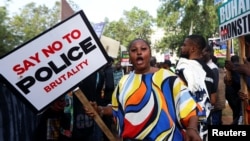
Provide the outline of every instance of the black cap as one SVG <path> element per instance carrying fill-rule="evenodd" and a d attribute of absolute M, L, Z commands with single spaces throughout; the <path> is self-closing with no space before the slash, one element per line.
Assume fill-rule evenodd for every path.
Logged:
<path fill-rule="evenodd" d="M 166 60 L 165 59 L 164 64 L 168 64 L 166 65 L 171 66 L 171 64 L 172 64 L 170 60 Z"/>
<path fill-rule="evenodd" d="M 111 63 L 115 62 L 114 61 L 114 60 L 110 55 L 108 58 L 108 62 Z"/>

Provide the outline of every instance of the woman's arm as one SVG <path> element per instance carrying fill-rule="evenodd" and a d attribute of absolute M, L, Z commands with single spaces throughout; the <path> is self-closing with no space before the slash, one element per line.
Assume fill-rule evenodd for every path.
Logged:
<path fill-rule="evenodd" d="M 186 128 L 186 134 L 185 141 L 200 141 L 202 140 L 200 136 L 199 137 L 199 132 L 197 128 L 198 128 L 198 116 L 193 116 L 191 117 L 190 118 L 188 124 L 188 126 Z"/>

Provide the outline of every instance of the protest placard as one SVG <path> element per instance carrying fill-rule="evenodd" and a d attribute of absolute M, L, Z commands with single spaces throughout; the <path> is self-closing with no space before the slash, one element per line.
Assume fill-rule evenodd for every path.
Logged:
<path fill-rule="evenodd" d="M 221 41 L 225 41 L 231 39 L 245 35 L 250 33 L 250 22 L 249 24 L 250 18 L 250 4 L 249 0 L 228 0 L 228 1 L 224 3 L 218 8 L 219 26 L 220 38 L 221 36 Z"/>
<path fill-rule="evenodd" d="M 1 68 L 0 73 L 10 86 L 16 91 L 38 111 L 42 109 L 65 93 L 77 86 L 79 82 L 102 67 L 107 64 L 108 56 L 100 41 L 82 10 L 54 26 L 22 45 L 16 48 L 1 58 L 0 63 Z"/>

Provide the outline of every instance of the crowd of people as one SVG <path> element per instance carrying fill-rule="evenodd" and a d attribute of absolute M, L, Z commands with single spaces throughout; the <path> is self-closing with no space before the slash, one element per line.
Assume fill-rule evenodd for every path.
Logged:
<path fill-rule="evenodd" d="M 92 101 L 93 107 L 98 107 L 97 110 L 100 113 L 98 109 L 102 109 L 102 115 L 109 116 L 113 116 L 117 127 L 118 135 L 124 140 L 167 140 L 178 141 L 186 139 L 189 140 L 200 140 L 197 128 L 198 118 L 196 115 L 197 106 L 195 101 L 192 97 L 190 92 L 180 78 L 175 74 L 167 69 L 154 67 L 155 63 L 151 59 L 151 49 L 148 43 L 142 39 L 135 39 L 129 44 L 128 49 L 131 63 L 133 63 L 134 71 L 122 77 L 112 96 L 112 104 L 107 106 L 97 106 L 95 102 Z M 86 111 L 89 116 L 97 116 L 92 112 L 85 108 Z"/>
<path fill-rule="evenodd" d="M 222 111 L 224 106 L 220 99 L 223 98 L 218 91 L 219 83 L 219 68 L 217 64 L 217 58 L 213 54 L 213 48 L 207 45 L 205 39 L 200 35 L 188 35 L 185 39 L 181 48 L 181 52 L 180 57 L 174 69 L 170 69 L 172 65 L 171 61 L 167 60 L 163 62 L 157 63 L 156 58 L 151 56 L 151 50 L 149 44 L 145 41 L 141 39 L 137 39 L 132 41 L 128 48 L 129 52 L 130 60 L 134 67 L 134 71 L 128 75 L 124 75 L 113 93 L 112 100 L 112 104 L 107 106 L 99 106 L 95 102 L 91 102 L 95 110 L 102 109 L 102 115 L 106 115 L 113 116 L 117 127 L 118 135 L 124 140 L 198 140 L 208 141 L 208 125 L 222 125 Z M 246 61 L 244 65 L 232 65 L 230 70 L 228 66 L 228 60 L 225 64 L 226 71 L 236 71 L 237 73 L 247 75 L 249 69 L 247 68 L 248 62 Z M 192 99 L 195 103 L 194 107 L 188 110 L 186 116 L 175 116 L 184 114 L 180 111 L 186 111 L 185 107 L 180 103 L 173 103 L 172 97 L 177 102 L 175 95 L 183 101 Z M 247 94 L 242 93 L 239 89 L 230 93 L 239 97 L 239 101 L 246 99 Z M 173 84 L 173 82 L 178 83 L 179 79 L 181 87 L 180 92 Z M 85 108 L 88 115 L 92 117 L 97 115 Z M 239 116 L 241 116 L 241 110 L 238 110 L 236 121 L 239 123 Z M 183 99 L 183 88 L 189 92 L 184 95 L 189 98 Z M 156 123 L 162 123 L 167 126 L 163 127 Z M 227 93 L 228 86 L 225 87 L 227 101 Z M 164 84 L 170 83 L 167 88 Z M 240 102 L 236 106 L 241 107 Z M 225 80 L 225 85 L 229 84 Z M 167 118 L 163 115 L 169 115 Z M 170 120 L 173 123 L 170 125 Z M 235 87 L 233 83 L 231 86 Z M 144 117 L 139 119 L 137 117 Z M 231 123 L 234 125 L 235 121 Z M 160 134 L 164 132 L 166 134 Z M 182 132 L 182 134 L 177 133 Z"/>
<path fill-rule="evenodd" d="M 242 56 L 242 62 L 244 63 L 240 63 L 240 57 L 239 55 L 235 55 L 231 56 L 230 60 L 225 61 L 225 67 L 228 73 L 227 74 L 224 79 L 224 80 L 226 88 L 225 94 L 226 92 L 226 98 L 233 113 L 233 123 L 231 124 L 235 125 L 244 124 L 243 118 L 244 114 L 243 112 L 246 111 L 246 112 L 248 119 L 246 119 L 249 124 L 250 122 L 250 109 L 249 102 L 250 104 L 249 98 L 250 100 L 248 92 L 245 91 L 241 88 L 243 88 L 241 79 L 244 79 L 244 84 L 247 88 L 247 91 L 249 91 L 250 85 L 250 71 L 249 67 L 250 63 L 250 35 L 246 35 L 245 38 L 245 53 L 244 51 L 245 56 Z M 246 106 L 244 110 L 242 104 L 244 102 Z"/>
<path fill-rule="evenodd" d="M 218 91 L 219 85 L 219 69 L 216 58 L 213 54 L 213 48 L 207 44 L 203 35 L 190 35 L 185 38 L 181 47 L 180 56 L 178 62 L 174 65 L 169 59 L 162 62 L 157 62 L 156 58 L 152 56 L 150 44 L 146 40 L 140 39 L 135 39 L 128 45 L 129 58 L 131 65 L 124 68 L 119 60 L 109 57 L 108 62 L 103 68 L 87 77 L 79 83 L 79 87 L 96 111 L 92 111 L 83 105 L 74 94 L 74 91 L 70 91 L 51 104 L 47 109 L 40 113 L 39 123 L 35 131 L 34 137 L 36 141 L 90 141 L 94 140 L 99 141 L 108 141 L 109 139 L 92 118 L 99 115 L 105 124 L 111 131 L 118 140 L 129 141 L 145 140 L 146 141 L 160 141 L 164 140 L 173 141 L 208 141 L 208 125 L 223 125 L 222 117 L 223 103 L 218 100 L 222 97 Z M 240 123 L 240 118 L 242 115 L 241 101 L 245 101 L 249 102 L 248 93 L 242 92 L 240 84 L 240 75 L 245 76 L 248 87 L 250 87 L 250 49 L 246 49 L 246 58 L 243 64 L 239 64 L 239 56 L 235 55 L 229 60 L 225 62 L 225 70 L 230 73 L 230 77 L 225 75 L 224 79 L 225 89 L 225 97 L 229 104 L 233 112 L 233 120 L 232 125 L 236 125 Z M 248 48 L 249 42 L 247 42 L 246 48 Z M 250 114 L 250 106 L 248 110 Z"/>

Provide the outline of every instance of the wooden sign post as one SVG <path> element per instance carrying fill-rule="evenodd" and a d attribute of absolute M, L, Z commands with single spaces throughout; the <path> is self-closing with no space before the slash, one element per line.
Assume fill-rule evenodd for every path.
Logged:
<path fill-rule="evenodd" d="M 92 106 L 89 102 L 85 95 L 83 93 L 80 89 L 76 89 L 78 90 L 74 91 L 75 94 L 82 104 L 95 114 L 95 116 L 93 118 L 98 125 L 108 138 L 111 141 L 115 141 L 115 137 L 114 136 L 104 123 L 99 115 Z"/>
<path fill-rule="evenodd" d="M 241 36 L 237 39 L 239 39 L 240 47 L 239 52 L 240 56 L 239 54 L 240 58 L 240 64 L 243 64 L 244 62 L 245 57 L 246 59 L 245 54 L 245 37 L 243 36 Z M 249 125 L 248 120 L 247 108 L 248 106 L 248 100 L 243 100 L 242 103 L 242 121 L 244 125 Z M 240 77 L 240 83 L 241 87 L 240 91 L 244 93 L 244 94 L 248 94 L 248 90 L 245 77 L 246 76 L 242 75 Z"/>
<path fill-rule="evenodd" d="M 227 45 L 226 56 L 226 60 L 229 61 L 231 60 L 231 44 L 232 40 L 230 39 L 228 40 L 227 41 Z M 227 70 L 226 73 L 226 79 L 227 81 L 231 81 L 232 77 L 231 79 L 231 72 Z"/>

